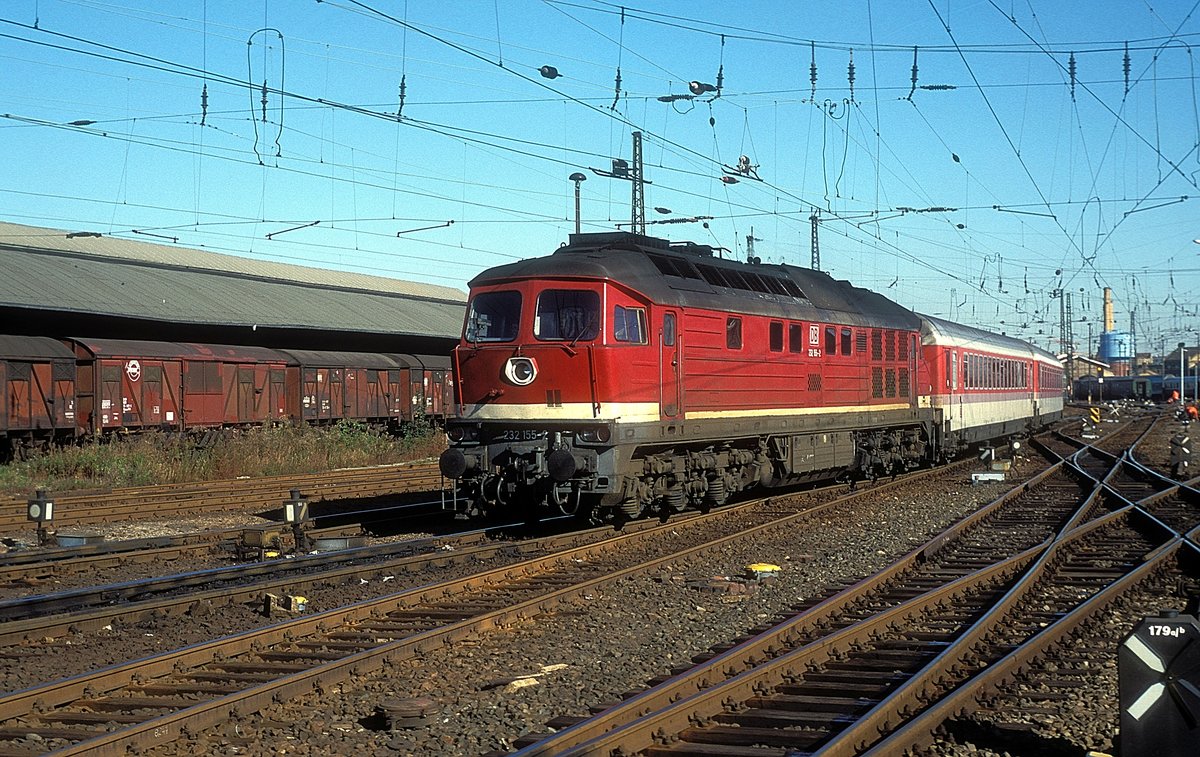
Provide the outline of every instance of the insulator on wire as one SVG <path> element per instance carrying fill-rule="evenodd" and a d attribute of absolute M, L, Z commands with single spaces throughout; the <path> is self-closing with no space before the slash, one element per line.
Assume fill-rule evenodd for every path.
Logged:
<path fill-rule="evenodd" d="M 619 66 L 616 71 L 614 100 L 610 108 L 612 110 L 616 110 L 621 94 L 621 86 L 622 80 L 620 68 Z"/>
<path fill-rule="evenodd" d="M 1128 42 L 1125 42 L 1125 46 L 1123 62 L 1124 84 L 1124 91 L 1127 96 L 1129 90 L 1129 83 L 1131 67 L 1131 59 L 1129 53 Z"/>
<path fill-rule="evenodd" d="M 913 52 L 913 63 L 911 71 L 911 89 L 906 99 L 911 100 L 917 86 L 918 78 L 918 66 L 917 62 L 918 52 L 918 48 L 914 45 Z"/>
<path fill-rule="evenodd" d="M 267 92 L 267 81 L 264 79 L 261 90 L 262 121 L 265 123 L 268 119 L 267 112 L 268 99 Z"/>
<path fill-rule="evenodd" d="M 401 81 L 399 85 L 399 94 L 398 103 L 397 118 L 402 118 L 402 113 L 406 97 L 406 75 L 402 74 Z"/>
<path fill-rule="evenodd" d="M 817 66 L 815 62 L 815 41 L 811 46 L 810 76 L 811 88 L 811 101 L 815 102 L 815 95 L 818 77 L 818 73 Z"/>
<path fill-rule="evenodd" d="M 207 84 L 205 83 L 202 88 L 201 99 L 201 105 L 202 115 L 200 125 L 206 125 L 206 120 L 208 104 L 208 99 Z"/>
<path fill-rule="evenodd" d="M 854 89 L 855 79 L 855 68 L 853 60 L 853 51 L 851 48 L 850 53 L 850 58 L 848 66 L 848 77 L 850 97 L 850 102 L 855 103 Z"/>
<path fill-rule="evenodd" d="M 1074 52 L 1071 52 L 1069 57 L 1068 70 L 1070 78 L 1070 89 L 1072 101 L 1075 101 L 1076 75 L 1077 69 L 1075 56 Z"/>

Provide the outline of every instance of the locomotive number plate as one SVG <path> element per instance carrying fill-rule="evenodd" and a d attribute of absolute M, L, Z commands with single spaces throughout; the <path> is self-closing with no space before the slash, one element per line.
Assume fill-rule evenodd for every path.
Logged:
<path fill-rule="evenodd" d="M 535 441 L 545 439 L 547 432 L 543 430 L 515 429 L 508 429 L 500 433 L 497 437 L 501 441 Z"/>

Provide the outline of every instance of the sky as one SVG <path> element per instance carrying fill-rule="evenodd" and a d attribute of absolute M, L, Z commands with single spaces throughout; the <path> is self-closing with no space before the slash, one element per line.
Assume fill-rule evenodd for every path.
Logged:
<path fill-rule="evenodd" d="M 0 5 L 0 140 L 0 220 L 466 288 L 470 279 L 488 267 L 552 253 L 575 230 L 574 173 L 579 172 L 583 231 L 630 228 L 632 181 L 607 176 L 615 159 L 632 160 L 634 132 L 641 132 L 647 234 L 723 247 L 725 256 L 810 266 L 815 210 L 821 269 L 919 311 L 1060 348 L 1060 316 L 1069 295 L 1076 348 L 1094 347 L 1103 328 L 1101 288 L 1113 288 L 1118 330 L 1133 327 L 1138 351 L 1162 352 L 1200 335 L 1200 98 L 1194 47 L 1200 44 L 1200 2 L 993 0 L 793 2 L 534 0 L 8 0 Z"/>

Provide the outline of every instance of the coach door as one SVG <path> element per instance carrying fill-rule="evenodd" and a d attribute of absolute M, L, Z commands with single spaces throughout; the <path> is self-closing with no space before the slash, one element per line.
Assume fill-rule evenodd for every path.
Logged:
<path fill-rule="evenodd" d="M 677 313 L 673 311 L 664 311 L 660 335 L 660 411 L 663 419 L 672 419 L 680 416 L 681 390 L 681 372 Z"/>

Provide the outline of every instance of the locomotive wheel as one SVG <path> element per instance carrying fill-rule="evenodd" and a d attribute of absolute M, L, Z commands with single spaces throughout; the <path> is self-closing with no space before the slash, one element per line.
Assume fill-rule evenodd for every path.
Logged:
<path fill-rule="evenodd" d="M 668 512 L 680 512 L 685 509 L 687 502 L 687 498 L 683 488 L 678 485 L 667 490 L 664 499 L 665 510 Z"/>
<path fill-rule="evenodd" d="M 626 521 L 636 519 L 641 514 L 642 506 L 639 500 L 635 498 L 630 498 L 622 502 L 617 509 L 618 515 Z"/>
<path fill-rule="evenodd" d="M 716 476 L 708 481 L 708 487 L 703 500 L 704 510 L 706 511 L 712 507 L 724 504 L 727 499 L 727 493 L 724 476 Z"/>

